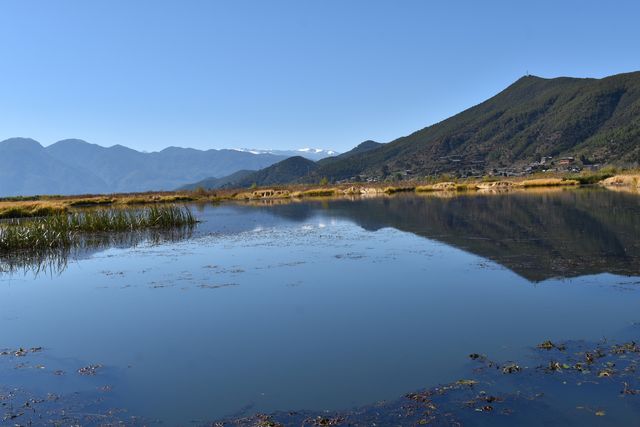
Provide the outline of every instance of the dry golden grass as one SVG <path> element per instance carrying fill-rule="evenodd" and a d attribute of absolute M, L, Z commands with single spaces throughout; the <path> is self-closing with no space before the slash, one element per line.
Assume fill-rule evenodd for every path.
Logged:
<path fill-rule="evenodd" d="M 539 179 L 534 179 L 522 181 L 518 184 L 525 188 L 530 187 L 542 187 L 565 186 L 575 186 L 580 184 L 577 180 L 558 178 L 541 178 Z"/>
<path fill-rule="evenodd" d="M 415 190 L 415 186 L 404 186 L 396 187 L 388 186 L 383 189 L 383 192 L 387 194 L 393 194 L 403 192 L 410 192 Z"/>
<path fill-rule="evenodd" d="M 458 183 L 456 186 L 456 191 L 462 192 L 467 191 L 474 191 L 478 189 L 477 183 L 471 182 L 467 182 L 463 183 Z"/>
<path fill-rule="evenodd" d="M 117 198 L 115 202 L 119 204 L 129 205 L 144 204 L 167 203 L 172 203 L 185 202 L 196 201 L 200 198 L 190 195 L 177 194 L 171 195 L 164 195 L 152 194 L 147 196 L 138 196 Z"/>
<path fill-rule="evenodd" d="M 0 202 L 0 218 L 19 218 L 45 216 L 66 212 L 68 208 L 66 204 L 59 202 L 46 201 L 30 202 L 8 202 Z"/>
<path fill-rule="evenodd" d="M 318 188 L 316 189 L 311 189 L 303 191 L 299 193 L 299 197 L 329 197 L 338 195 L 340 193 L 334 188 Z"/>
<path fill-rule="evenodd" d="M 415 187 L 415 191 L 419 193 L 433 192 L 439 190 L 434 189 L 433 186 L 434 185 L 419 185 Z"/>
<path fill-rule="evenodd" d="M 88 197 L 90 198 L 73 199 L 67 202 L 67 206 L 74 207 L 84 207 L 105 205 L 109 205 L 114 203 L 116 199 L 108 197 Z"/>
<path fill-rule="evenodd" d="M 89 207 L 109 206 L 166 203 L 177 203 L 201 200 L 189 194 L 179 193 L 150 193 L 146 194 L 126 194 L 103 196 L 37 196 L 30 198 L 35 200 L 23 200 L 19 198 L 8 198 L 0 201 L 0 219 L 15 218 L 42 217 Z M 207 201 L 214 199 L 210 196 L 201 199 Z"/>

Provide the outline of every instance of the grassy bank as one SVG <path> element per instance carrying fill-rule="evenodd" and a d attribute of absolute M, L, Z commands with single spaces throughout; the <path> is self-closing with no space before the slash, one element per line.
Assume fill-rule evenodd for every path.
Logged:
<path fill-rule="evenodd" d="M 137 193 L 135 194 L 93 195 L 69 196 L 42 196 L 20 197 L 0 198 L 0 219 L 42 217 L 68 213 L 80 212 L 92 207 L 105 207 L 122 208 L 147 205 L 158 205 L 172 203 L 178 203 L 203 200 L 210 201 L 218 199 L 211 195 L 199 195 L 187 193 Z"/>
<path fill-rule="evenodd" d="M 0 223 L 0 252 L 6 252 L 25 250 L 29 251 L 70 247 L 84 235 L 91 233 L 103 233 L 131 231 L 153 229 L 168 229 L 176 227 L 189 227 L 195 225 L 196 219 L 188 208 L 169 206 L 155 206 L 137 210 L 114 209 L 106 210 L 93 210 L 68 214 L 62 213 L 36 219 Z"/>
<path fill-rule="evenodd" d="M 0 219 L 15 218 L 46 217 L 67 213 L 73 214 L 95 207 L 124 208 L 135 206 L 190 202 L 199 203 L 214 203 L 232 200 L 264 200 L 354 196 L 373 196 L 405 192 L 428 193 L 452 193 L 521 190 L 552 187 L 574 187 L 590 185 L 601 185 L 607 188 L 625 191 L 639 191 L 640 171 L 627 171 L 621 172 L 611 169 L 605 169 L 595 172 L 585 172 L 578 174 L 541 174 L 509 178 L 484 177 L 479 179 L 466 179 L 452 180 L 446 177 L 440 179 L 414 179 L 395 182 L 359 183 L 347 183 L 331 185 L 281 185 L 252 189 L 220 189 L 210 190 L 200 189 L 193 191 L 100 195 L 66 196 L 39 196 L 0 198 Z"/>

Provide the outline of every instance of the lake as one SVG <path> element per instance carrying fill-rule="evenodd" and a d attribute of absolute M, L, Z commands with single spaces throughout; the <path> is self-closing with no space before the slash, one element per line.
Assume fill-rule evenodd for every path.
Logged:
<path fill-rule="evenodd" d="M 587 343 L 627 341 L 640 338 L 640 196 L 609 191 L 582 189 L 448 197 L 401 195 L 385 197 L 191 206 L 201 222 L 191 234 L 150 241 L 145 238 L 90 247 L 53 265 L 11 265 L 0 277 L 0 349 L 38 348 L 27 355 L 0 355 L 0 392 L 11 405 L 0 408 L 15 424 L 42 412 L 22 408 L 20 399 L 42 397 L 52 408 L 59 399 L 68 408 L 122 408 L 113 417 L 150 424 L 189 425 L 276 411 L 337 411 L 398 399 L 410 392 L 474 376 L 469 353 L 533 366 L 540 356 L 534 347 L 543 341 Z M 539 400 L 570 424 L 620 425 L 640 419 L 640 397 L 592 393 L 574 394 L 557 392 L 555 399 Z"/>

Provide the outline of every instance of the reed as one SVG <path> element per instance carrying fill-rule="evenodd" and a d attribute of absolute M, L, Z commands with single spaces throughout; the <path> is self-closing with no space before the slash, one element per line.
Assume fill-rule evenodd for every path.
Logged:
<path fill-rule="evenodd" d="M 80 241 L 83 235 L 90 233 L 103 233 L 132 231 L 150 229 L 167 229 L 177 227 L 193 227 L 197 221 L 189 209 L 172 206 L 154 206 L 139 210 L 126 210 L 122 209 L 98 210 L 67 214 L 60 214 L 32 220 L 7 222 L 0 224 L 0 252 L 7 252 L 24 250 L 31 251 L 59 248 L 68 248 Z"/>

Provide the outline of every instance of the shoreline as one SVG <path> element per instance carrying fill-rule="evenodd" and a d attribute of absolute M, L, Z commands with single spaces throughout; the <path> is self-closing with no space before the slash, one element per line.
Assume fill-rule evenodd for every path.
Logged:
<path fill-rule="evenodd" d="M 381 196 L 399 193 L 434 194 L 441 194 L 449 197 L 461 194 L 503 194 L 508 192 L 548 188 L 577 188 L 597 186 L 616 191 L 626 191 L 640 194 L 640 173 L 630 171 L 629 173 L 597 175 L 573 176 L 520 179 L 494 179 L 428 182 L 422 181 L 409 181 L 405 183 L 349 183 L 334 185 L 276 185 L 250 189 L 222 189 L 162 192 L 128 193 L 101 195 L 49 195 L 0 198 L 0 219 L 34 218 L 74 212 L 84 209 L 104 207 L 115 208 L 129 208 L 152 204 L 183 203 L 217 203 L 233 201 L 275 200 L 364 196 Z"/>

